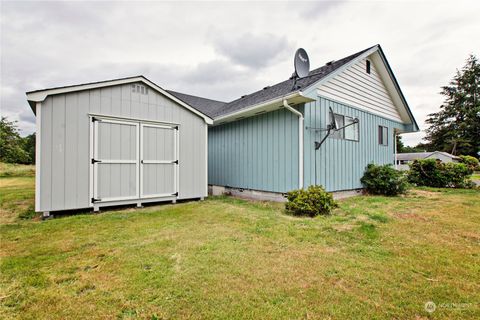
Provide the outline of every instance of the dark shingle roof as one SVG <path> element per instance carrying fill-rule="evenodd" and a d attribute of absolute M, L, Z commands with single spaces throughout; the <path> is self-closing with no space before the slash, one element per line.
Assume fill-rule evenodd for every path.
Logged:
<path fill-rule="evenodd" d="M 336 61 L 334 61 L 314 70 L 310 71 L 308 76 L 296 80 L 294 89 L 294 79 L 292 78 L 247 95 L 233 101 L 227 103 L 194 96 L 167 90 L 170 93 L 210 117 L 215 118 L 235 112 L 242 109 L 298 91 L 301 91 L 325 77 L 334 71 L 348 63 L 372 48 L 371 47 Z"/>
<path fill-rule="evenodd" d="M 186 94 L 173 91 L 169 90 L 165 90 L 168 92 L 189 105 L 201 112 L 212 118 L 216 111 L 222 109 L 227 103 L 215 100 L 200 97 Z"/>
<path fill-rule="evenodd" d="M 294 83 L 294 79 L 289 79 L 274 85 L 258 91 L 228 103 L 224 106 L 216 110 L 216 111 L 213 115 L 214 118 L 228 114 L 260 103 L 266 101 L 300 90 L 300 91 L 308 87 L 359 56 L 374 47 L 371 47 L 344 58 L 325 65 L 319 68 L 310 71 L 308 76 L 298 79 L 296 83 L 297 90 L 293 89 Z"/>

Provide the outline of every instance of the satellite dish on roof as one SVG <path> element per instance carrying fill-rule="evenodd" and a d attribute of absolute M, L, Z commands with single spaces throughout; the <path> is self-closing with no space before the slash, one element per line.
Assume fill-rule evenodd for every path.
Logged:
<path fill-rule="evenodd" d="M 309 58 L 307 52 L 302 48 L 300 48 L 296 50 L 294 61 L 295 73 L 298 78 L 302 78 L 307 76 L 309 74 L 310 64 Z"/>

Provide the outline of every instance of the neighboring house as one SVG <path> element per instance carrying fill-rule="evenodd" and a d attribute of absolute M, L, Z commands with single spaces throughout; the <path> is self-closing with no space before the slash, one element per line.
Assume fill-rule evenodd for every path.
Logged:
<path fill-rule="evenodd" d="M 451 162 L 459 162 L 460 158 L 448 153 L 439 151 L 435 151 L 433 152 L 428 152 L 406 153 L 398 153 L 396 157 L 397 161 L 397 169 L 402 170 L 408 170 L 409 168 L 408 164 L 415 160 L 426 159 L 434 159 L 439 160 L 446 163 Z"/>
<path fill-rule="evenodd" d="M 418 131 L 418 127 L 380 46 L 376 45 L 342 59 L 330 62 L 299 79 L 292 78 L 227 103 L 163 89 L 143 76 L 27 92 L 27 98 L 37 118 L 36 181 L 36 211 L 51 211 L 91 207 L 98 211 L 101 206 L 196 198 L 207 196 L 207 181 L 215 190 L 254 193 L 263 198 L 279 199 L 284 192 L 317 184 L 324 185 L 328 191 L 352 190 L 361 188 L 360 179 L 368 163 L 394 164 L 395 134 Z M 353 124 L 341 130 L 334 131 L 317 151 L 314 146 L 325 137 L 327 125 L 332 122 L 332 116 L 339 126 Z"/>

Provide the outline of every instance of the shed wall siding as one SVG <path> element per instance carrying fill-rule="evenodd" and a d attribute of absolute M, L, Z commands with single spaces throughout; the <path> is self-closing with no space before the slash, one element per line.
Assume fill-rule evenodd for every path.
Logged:
<path fill-rule="evenodd" d="M 319 150 L 315 151 L 313 142 L 323 139 L 325 131 L 317 132 L 311 129 L 304 129 L 304 148 L 305 152 L 304 165 L 304 176 L 305 186 L 315 184 L 315 152 L 317 169 L 316 175 L 318 184 L 325 186 L 327 191 L 334 191 L 356 189 L 362 187 L 360 180 L 368 163 L 383 164 L 394 164 L 394 158 L 393 129 L 404 129 L 404 124 L 381 117 L 350 106 L 321 97 L 318 97 L 316 101 L 306 104 L 304 109 L 305 127 L 326 128 L 329 117 L 329 106 L 336 113 L 359 119 L 359 142 L 332 138 L 326 140 Z M 378 125 L 388 127 L 388 146 L 378 144 Z"/>
<path fill-rule="evenodd" d="M 209 184 L 219 185 L 240 188 L 280 192 L 284 192 L 298 188 L 298 117 L 284 109 L 209 128 L 209 140 L 208 144 L 209 154 Z"/>
<path fill-rule="evenodd" d="M 147 96 L 132 91 L 131 84 L 50 96 L 42 103 L 41 130 L 41 178 L 40 211 L 48 211 L 72 209 L 89 207 L 89 113 L 94 113 L 112 116 L 145 119 L 156 121 L 174 122 L 180 124 L 179 151 L 179 199 L 201 197 L 206 196 L 206 139 L 205 131 L 207 126 L 203 119 L 182 107 L 149 87 Z"/>
<path fill-rule="evenodd" d="M 372 60 L 370 60 L 371 64 L 371 74 L 366 73 L 366 59 L 362 59 L 317 88 L 317 94 L 349 105 L 353 105 L 365 111 L 385 117 L 392 120 L 402 122 L 400 114 L 394 104 L 380 75 L 378 73 Z"/>

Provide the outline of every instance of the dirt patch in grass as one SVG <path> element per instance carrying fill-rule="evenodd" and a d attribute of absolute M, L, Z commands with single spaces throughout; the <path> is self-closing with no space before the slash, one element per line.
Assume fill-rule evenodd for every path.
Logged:
<path fill-rule="evenodd" d="M 34 177 L 20 177 L 8 178 L 2 177 L 0 180 L 0 189 L 1 193 L 0 198 L 0 224 L 12 223 L 18 220 L 25 219 L 33 219 L 38 218 L 34 210 Z"/>
<path fill-rule="evenodd" d="M 417 221 L 424 222 L 429 221 L 429 219 L 423 215 L 418 214 L 414 213 L 398 213 L 394 216 L 397 217 L 401 219 L 411 219 Z"/>
<path fill-rule="evenodd" d="M 439 193 L 437 192 L 424 190 L 418 189 L 414 189 L 407 192 L 410 194 L 407 196 L 418 196 L 428 198 L 435 198 L 439 196 Z"/>

